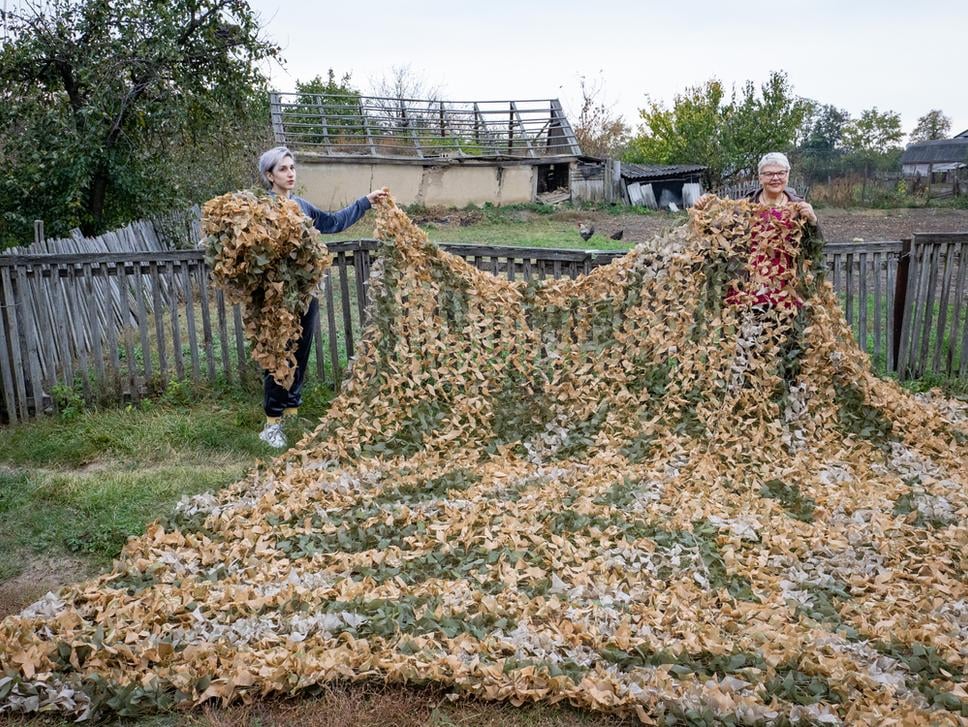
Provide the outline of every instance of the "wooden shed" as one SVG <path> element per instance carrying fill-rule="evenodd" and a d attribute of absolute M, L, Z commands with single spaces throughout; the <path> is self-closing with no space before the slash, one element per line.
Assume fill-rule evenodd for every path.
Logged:
<path fill-rule="evenodd" d="M 669 209 L 671 205 L 680 208 L 691 207 L 702 194 L 702 175 L 707 167 L 700 165 L 645 165 L 629 163 L 621 163 L 621 178 L 630 204 L 645 206 L 655 209 Z"/>
<path fill-rule="evenodd" d="M 912 143 L 907 146 L 901 157 L 902 173 L 907 178 L 919 177 L 924 178 L 933 177 L 932 181 L 943 182 L 951 175 L 962 176 L 968 167 L 968 129 L 957 136 L 947 139 Z"/>

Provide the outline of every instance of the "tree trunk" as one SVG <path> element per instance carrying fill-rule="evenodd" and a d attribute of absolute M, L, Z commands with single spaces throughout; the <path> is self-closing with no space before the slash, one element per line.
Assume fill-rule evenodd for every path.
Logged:
<path fill-rule="evenodd" d="M 87 218 L 82 224 L 82 231 L 87 235 L 92 235 L 102 231 L 104 209 L 109 176 L 106 164 L 101 162 L 96 167 L 89 185 L 87 209 Z"/>

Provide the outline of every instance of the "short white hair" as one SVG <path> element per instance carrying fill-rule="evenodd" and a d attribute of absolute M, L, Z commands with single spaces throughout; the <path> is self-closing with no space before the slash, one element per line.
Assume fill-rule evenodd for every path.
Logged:
<path fill-rule="evenodd" d="M 260 180 L 267 189 L 273 188 L 266 175 L 273 171 L 280 162 L 287 157 L 293 158 L 292 152 L 285 146 L 277 146 L 266 151 L 260 156 L 258 164 Z"/>
<path fill-rule="evenodd" d="M 762 157 L 759 162 L 757 168 L 758 174 L 762 172 L 763 168 L 768 165 L 775 165 L 783 167 L 785 170 L 789 171 L 791 167 L 788 159 L 785 154 L 778 152 L 769 152 Z"/>

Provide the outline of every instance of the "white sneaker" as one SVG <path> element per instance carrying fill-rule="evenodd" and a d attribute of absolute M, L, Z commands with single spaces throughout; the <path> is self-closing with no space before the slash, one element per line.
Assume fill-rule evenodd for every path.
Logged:
<path fill-rule="evenodd" d="M 267 423 L 259 436 L 260 439 L 271 447 L 278 449 L 284 449 L 287 445 L 287 441 L 283 431 L 282 423 Z"/>

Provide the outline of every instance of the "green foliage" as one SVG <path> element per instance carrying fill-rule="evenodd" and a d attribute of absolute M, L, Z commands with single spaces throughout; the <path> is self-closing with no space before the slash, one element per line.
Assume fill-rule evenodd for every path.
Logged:
<path fill-rule="evenodd" d="M 56 384 L 51 389 L 51 393 L 57 412 L 64 421 L 71 421 L 77 418 L 83 411 L 85 407 L 85 403 L 83 398 L 76 388 L 63 384 Z"/>
<path fill-rule="evenodd" d="M 910 136 L 910 142 L 916 142 L 946 139 L 951 130 L 951 120 L 939 109 L 933 109 L 918 119 L 915 127 Z"/>
<path fill-rule="evenodd" d="M 296 81 L 296 87 L 300 95 L 295 108 L 289 110 L 288 115 L 299 124 L 309 124 L 300 130 L 300 138 L 303 142 L 318 144 L 337 139 L 345 142 L 347 137 L 365 140 L 365 131 L 363 127 L 360 106 L 360 93 L 351 84 L 350 74 L 346 73 L 338 81 L 334 70 L 330 67 L 325 80 L 318 75 L 308 81 Z M 319 121 L 325 117 L 326 127 Z"/>
<path fill-rule="evenodd" d="M 654 101 L 640 111 L 643 124 L 639 134 L 631 141 L 625 161 L 662 164 L 695 163 L 706 165 L 705 182 L 708 187 L 716 188 L 736 177 L 749 175 L 762 155 L 769 151 L 784 151 L 793 148 L 797 132 L 808 110 L 808 103 L 796 97 L 784 73 L 774 71 L 758 91 L 753 83 L 748 81 L 739 93 L 734 89 L 728 100 L 721 81 L 712 80 L 700 87 L 692 87 L 676 97 L 671 110 Z"/>
<path fill-rule="evenodd" d="M 875 107 L 863 111 L 859 118 L 851 121 L 845 126 L 843 134 L 844 142 L 847 149 L 856 154 L 867 155 L 889 152 L 898 148 L 903 136 L 900 124 L 900 115 L 896 112 L 891 111 L 879 112 Z"/>
<path fill-rule="evenodd" d="M 134 219 L 204 199 L 227 187 L 238 187 L 251 150 L 265 143 L 266 107 L 263 76 L 256 62 L 278 57 L 278 48 L 259 38 L 259 22 L 246 1 L 197 0 L 147 4 L 135 0 L 54 0 L 45 3 L 23 4 L 6 18 L 11 40 L 0 49 L 0 124 L 5 130 L 0 152 L 5 167 L 16 172 L 0 178 L 0 246 L 24 243 L 34 218 L 44 219 L 50 236 L 65 235 L 72 226 L 93 234 Z"/>

